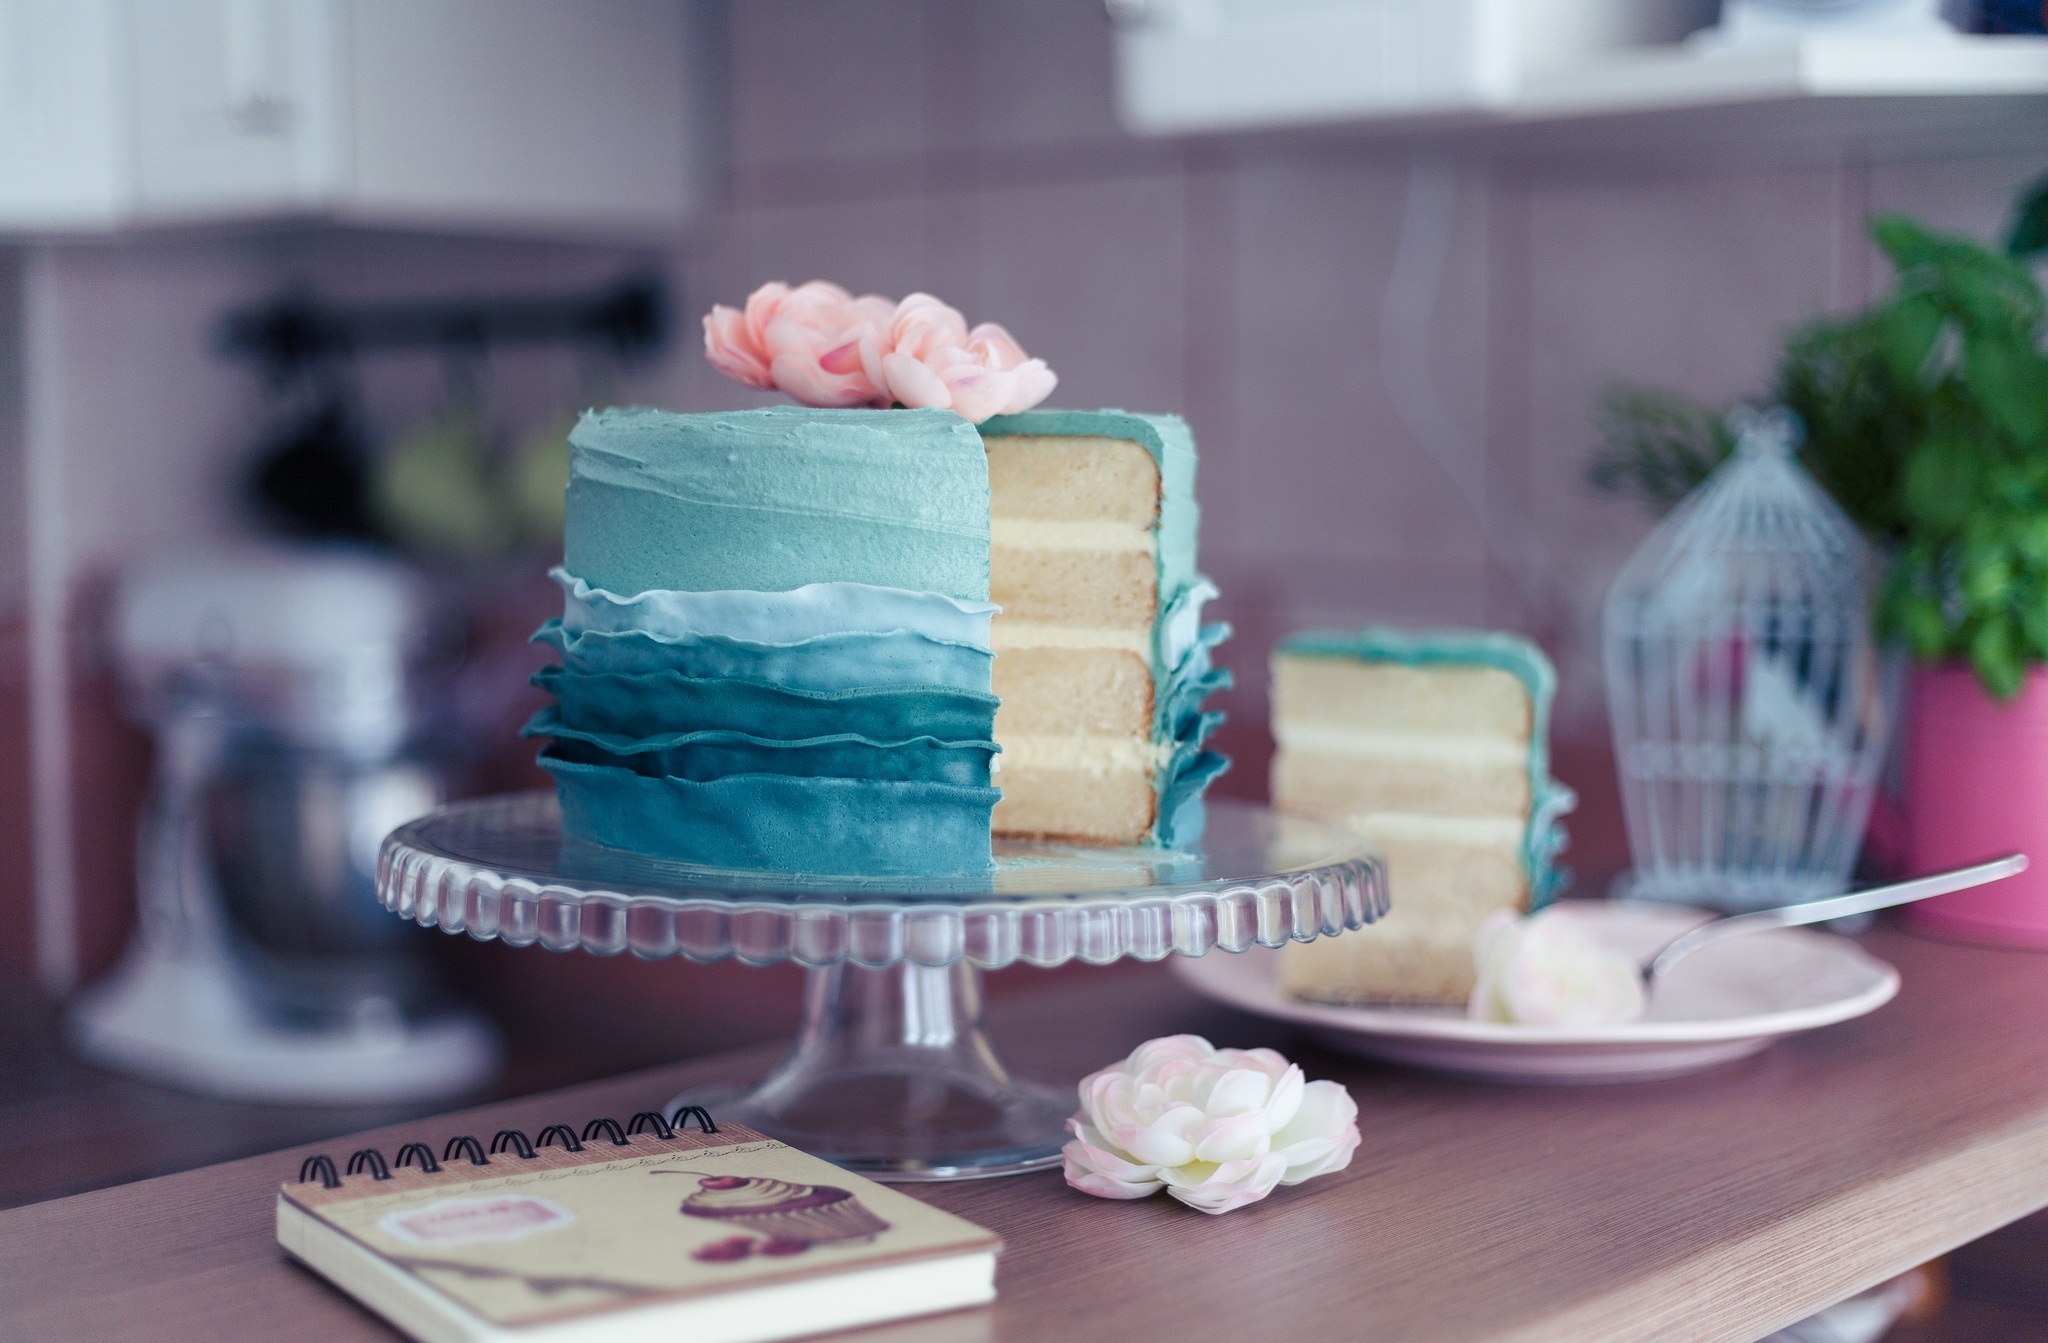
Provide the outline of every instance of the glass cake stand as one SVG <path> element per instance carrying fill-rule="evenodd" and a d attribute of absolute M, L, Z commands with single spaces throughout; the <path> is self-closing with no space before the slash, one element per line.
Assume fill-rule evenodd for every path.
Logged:
<path fill-rule="evenodd" d="M 1277 816 L 1251 804 L 1213 801 L 1199 852 L 1091 848 L 1035 842 L 997 842 L 995 872 L 975 878 L 820 878 L 693 867 L 585 843 L 565 834 L 552 792 L 507 795 L 445 807 L 390 834 L 380 852 L 377 890 L 385 907 L 422 925 L 518 946 L 764 965 L 792 959 L 809 970 L 800 1030 L 786 1057 L 752 1086 L 687 1091 L 669 1105 L 696 1104 L 880 1180 L 966 1179 L 1035 1170 L 1056 1163 L 1076 1094 L 1013 1078 L 983 1032 L 980 972 L 1020 963 L 1045 967 L 1270 947 L 1358 930 L 1387 910 L 1385 868 L 1350 831 Z"/>

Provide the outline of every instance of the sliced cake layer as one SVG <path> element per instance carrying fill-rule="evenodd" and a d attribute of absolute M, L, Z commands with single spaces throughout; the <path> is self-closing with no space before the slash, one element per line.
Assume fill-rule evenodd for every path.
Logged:
<path fill-rule="evenodd" d="M 1198 833 L 1200 786 L 1223 766 L 1201 746 L 1217 719 L 1200 711 L 1200 697 L 1223 682 L 1208 654 L 1226 631 L 1200 625 L 1200 606 L 1213 590 L 1195 572 L 1194 446 L 1179 419 L 1108 412 L 1032 412 L 994 419 L 981 426 L 989 461 L 991 524 L 990 592 L 1002 610 L 991 625 L 1002 797 L 993 817 L 998 833 L 1114 843 L 1185 842 Z"/>
<path fill-rule="evenodd" d="M 1572 805 L 1571 794 L 1548 776 L 1547 736 L 1554 675 L 1540 649 L 1509 634 L 1455 631 L 1414 634 L 1375 628 L 1356 635 L 1297 635 L 1283 642 L 1273 662 L 1274 796 L 1277 807 L 1304 815 L 1348 820 L 1361 829 L 1387 859 L 1392 912 L 1367 935 L 1290 946 L 1283 961 L 1283 982 L 1297 996 L 1336 1001 L 1464 1002 L 1473 982 L 1472 943 L 1482 920 L 1496 909 L 1528 910 L 1548 899 L 1561 878 L 1552 863 L 1564 839 L 1557 818 Z"/>

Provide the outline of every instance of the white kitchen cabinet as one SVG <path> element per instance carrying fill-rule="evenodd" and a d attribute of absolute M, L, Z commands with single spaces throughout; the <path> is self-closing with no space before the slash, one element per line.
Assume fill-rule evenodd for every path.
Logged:
<path fill-rule="evenodd" d="M 1651 153 L 1668 151 L 1676 131 L 1669 114 L 1702 115 L 1725 144 L 1745 145 L 1806 132 L 1836 145 L 1884 134 L 1945 132 L 1968 140 L 2002 127 L 2039 128 L 2048 118 L 2048 39 L 1952 34 L 1927 18 L 1925 29 L 1821 23 L 1741 41 L 1678 40 L 1713 19 L 1715 6 L 1694 0 L 1111 0 L 1117 31 L 1120 106 L 1125 123 L 1137 134 L 1209 133 L 1342 123 L 1358 128 L 1423 124 L 1478 130 L 1557 126 L 1562 142 L 1595 120 L 1610 123 L 1586 138 L 1612 147 L 1627 140 L 1631 120 Z"/>
<path fill-rule="evenodd" d="M 0 231 L 24 234 L 303 217 L 377 226 L 572 236 L 659 235 L 686 223 L 714 178 L 709 119 L 717 58 L 700 5 L 687 0 L 0 0 Z"/>

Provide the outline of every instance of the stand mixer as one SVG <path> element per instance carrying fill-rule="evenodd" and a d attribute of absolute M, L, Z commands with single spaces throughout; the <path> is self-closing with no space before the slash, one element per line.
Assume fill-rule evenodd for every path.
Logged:
<path fill-rule="evenodd" d="M 80 1051 L 104 1065 L 189 1089 L 246 1100 L 305 1103 L 390 1102 L 457 1096 L 494 1073 L 503 1050 L 487 1022 L 442 1000 L 418 956 L 379 908 L 374 891 L 377 847 L 388 830 L 443 800 L 439 772 L 418 746 L 410 675 L 424 626 L 419 593 L 402 568 L 353 553 L 266 552 L 147 566 L 123 582 L 113 630 L 129 712 L 156 735 L 156 767 L 138 838 L 138 930 L 119 965 L 74 1004 L 70 1025 Z"/>

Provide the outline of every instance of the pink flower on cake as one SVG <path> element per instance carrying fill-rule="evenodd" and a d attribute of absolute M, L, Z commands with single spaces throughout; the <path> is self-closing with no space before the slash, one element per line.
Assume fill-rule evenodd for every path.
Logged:
<path fill-rule="evenodd" d="M 907 407 L 951 409 L 977 424 L 997 414 L 1017 413 L 1041 403 L 1057 385 L 1057 378 L 1042 359 L 1031 359 L 1002 326 L 987 322 L 968 330 L 963 314 L 928 294 L 918 293 L 906 297 L 897 307 L 890 330 L 890 349 L 881 362 L 887 388 L 895 401 Z"/>
<path fill-rule="evenodd" d="M 1300 1069 L 1272 1050 L 1218 1050 L 1200 1036 L 1182 1035 L 1148 1041 L 1123 1061 L 1088 1076 L 1079 1086 L 1081 1109 L 1067 1124 L 1074 1137 L 1063 1150 L 1066 1181 L 1080 1191 L 1104 1198 L 1136 1199 L 1165 1189 L 1174 1199 L 1217 1215 L 1266 1197 L 1279 1185 L 1291 1185 L 1346 1167 L 1360 1142 L 1355 1102 L 1341 1085 L 1328 1081 L 1306 1082 Z"/>
<path fill-rule="evenodd" d="M 837 285 L 814 280 L 793 289 L 780 282 L 767 283 L 750 295 L 743 311 L 716 304 L 704 320 L 707 359 L 724 374 L 752 387 L 779 389 L 805 405 L 825 407 L 886 405 L 889 398 L 880 381 L 886 336 L 896 309 L 886 299 L 872 294 L 856 298 Z"/>
<path fill-rule="evenodd" d="M 896 305 L 874 294 L 856 298 L 837 285 L 814 280 L 793 289 L 780 282 L 767 283 L 750 295 L 743 311 L 717 304 L 704 319 L 706 355 L 715 368 L 747 386 L 780 390 L 802 404 L 821 407 L 886 406 L 951 409 L 974 422 L 1031 408 L 1049 396 L 1058 380 L 1042 359 L 1031 359 L 1003 327 L 987 322 L 969 330 L 962 314 L 929 294 L 915 293 Z"/>

